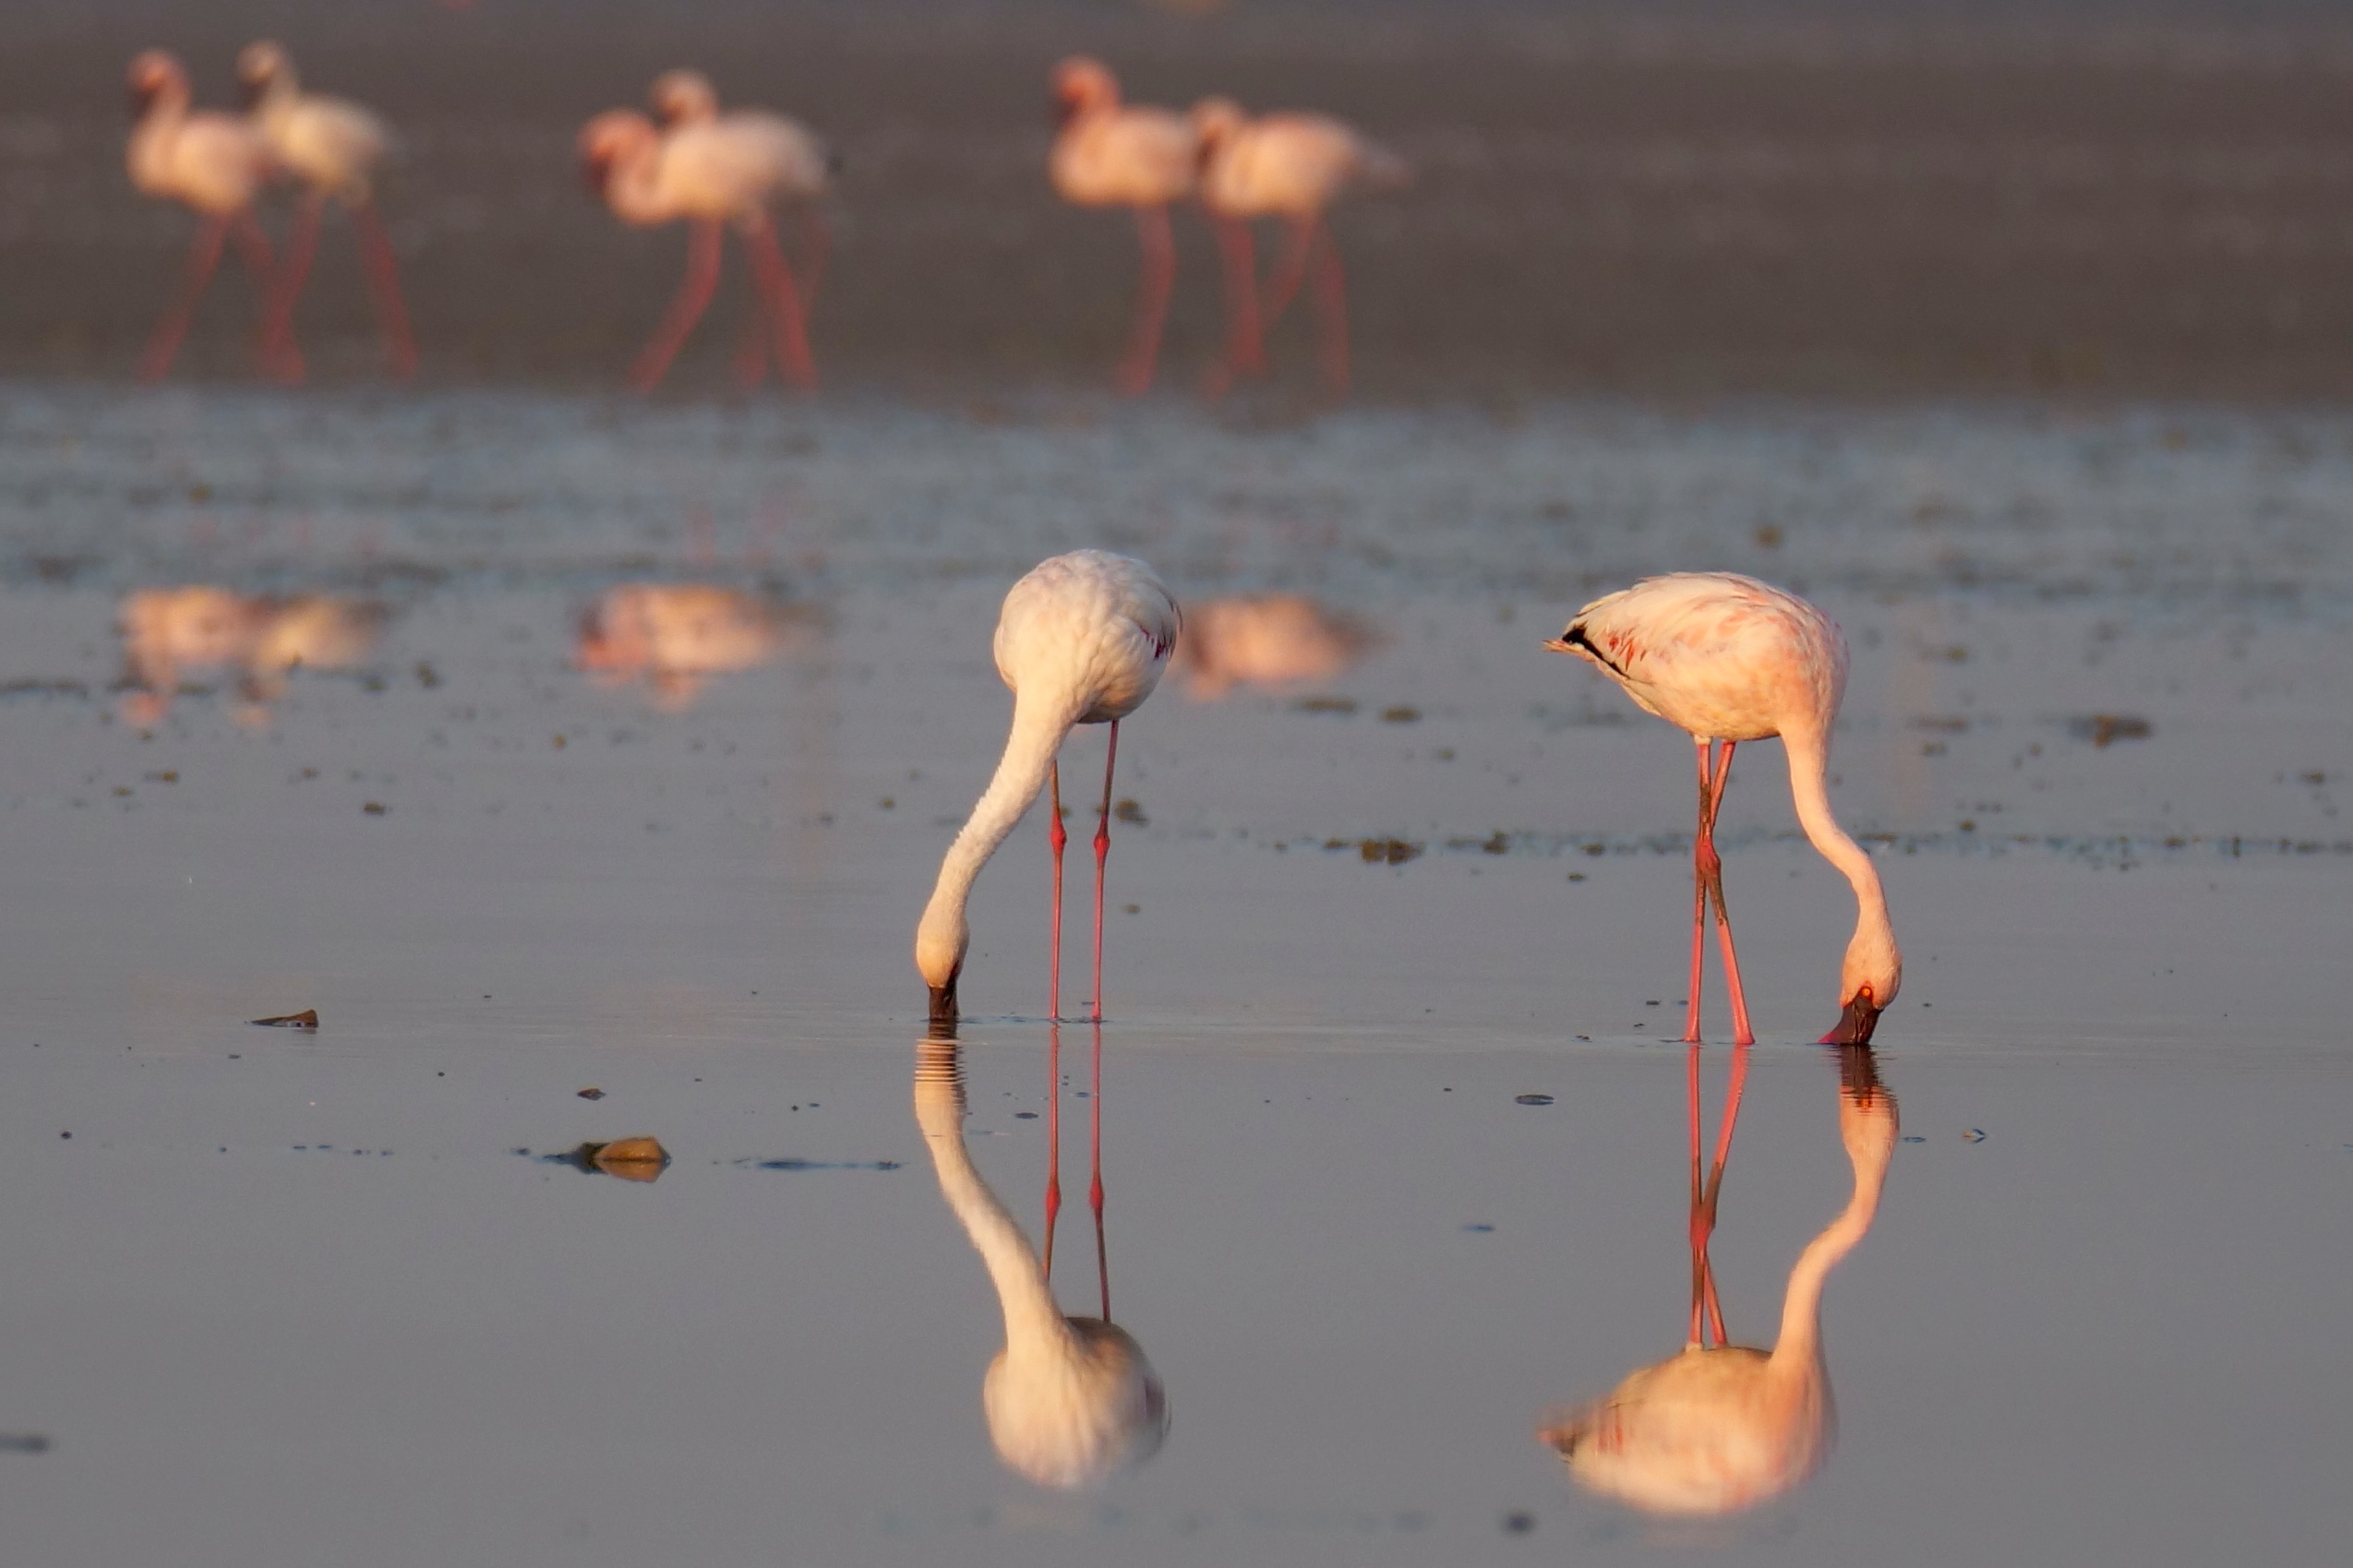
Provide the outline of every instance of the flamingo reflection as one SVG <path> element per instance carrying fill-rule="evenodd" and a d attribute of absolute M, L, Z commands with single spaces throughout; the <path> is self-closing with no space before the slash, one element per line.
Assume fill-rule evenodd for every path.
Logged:
<path fill-rule="evenodd" d="M 1346 671 L 1370 645 L 1371 638 L 1357 625 L 1297 594 L 1273 593 L 1212 600 L 1188 606 L 1173 665 L 1183 666 L 1189 698 L 1214 701 L 1243 684 L 1270 687 L 1331 680 Z"/>
<path fill-rule="evenodd" d="M 575 646 L 575 663 L 600 684 L 618 687 L 642 680 L 662 709 L 679 712 L 693 703 L 712 676 L 760 668 L 809 631 L 807 618 L 763 596 L 714 585 L 692 583 L 630 583 L 610 588 L 582 614 Z"/>
<path fill-rule="evenodd" d="M 126 655 L 124 720 L 140 725 L 157 723 L 167 713 L 186 676 L 234 670 L 245 704 L 239 722 L 257 723 L 283 693 L 294 669 L 347 670 L 364 662 L 372 651 L 387 616 L 379 604 L 325 595 L 274 597 L 243 595 L 220 587 L 201 584 L 136 592 L 124 598 L 116 616 Z"/>
<path fill-rule="evenodd" d="M 1162 1383 L 1134 1337 L 1110 1321 L 1108 1266 L 1103 1242 L 1100 1161 L 1100 1025 L 1095 1027 L 1095 1138 L 1090 1195 L 1096 1220 L 1101 1317 L 1065 1316 L 1053 1295 L 1050 1278 L 1054 1215 L 1059 1207 L 1059 1178 L 1050 1173 L 1045 1261 L 972 1165 L 962 1131 L 966 1105 L 959 1046 L 949 1033 L 919 1041 L 913 1095 L 916 1112 L 944 1197 L 983 1260 L 1001 1301 L 1006 1344 L 990 1363 L 984 1381 L 982 1403 L 992 1442 L 1005 1465 L 1041 1486 L 1071 1490 L 1094 1485 L 1154 1455 L 1166 1438 L 1170 1418 Z M 1059 1028 L 1049 1058 L 1054 1101 L 1059 1101 Z M 1050 1119 L 1050 1140 L 1059 1131 L 1057 1116 Z"/>
<path fill-rule="evenodd" d="M 1572 1476 L 1588 1488 L 1657 1514 L 1715 1515 L 1740 1511 L 1791 1490 L 1807 1478 L 1828 1454 L 1834 1430 L 1834 1412 L 1819 1332 L 1820 1296 L 1827 1275 L 1869 1231 L 1900 1129 L 1895 1098 L 1878 1083 L 1868 1047 L 1843 1048 L 1839 1108 L 1840 1132 L 1854 1172 L 1854 1190 L 1845 1209 L 1803 1250 L 1788 1278 L 1778 1339 L 1771 1351 L 1729 1344 L 1708 1251 L 1747 1064 L 1748 1048 L 1735 1047 L 1720 1137 L 1703 1180 L 1700 1151 L 1699 1048 L 1688 1053 L 1688 1103 L 1691 1156 L 1691 1299 L 1688 1340 L 1679 1355 L 1633 1373 L 1606 1396 L 1549 1421 L 1538 1436 L 1561 1453 Z"/>

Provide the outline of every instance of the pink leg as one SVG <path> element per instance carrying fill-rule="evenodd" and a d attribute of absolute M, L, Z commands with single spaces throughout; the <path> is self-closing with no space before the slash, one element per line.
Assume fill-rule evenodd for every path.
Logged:
<path fill-rule="evenodd" d="M 1062 941 L 1062 858 L 1067 837 L 1059 794 L 1058 761 L 1050 763 L 1050 809 L 1049 838 L 1052 859 L 1052 878 L 1049 1020 L 1059 1018 L 1059 973 Z"/>
<path fill-rule="evenodd" d="M 1343 397 L 1350 391 L 1351 376 L 1344 274 L 1335 240 L 1327 225 L 1317 224 L 1319 245 L 1314 274 L 1315 305 L 1318 313 L 1322 366 L 1327 387 L 1335 396 Z"/>
<path fill-rule="evenodd" d="M 1045 1233 L 1042 1260 L 1043 1271 L 1050 1282 L 1055 1235 L 1062 1198 L 1059 1179 L 1059 1115 L 1060 1083 L 1059 1065 L 1060 1041 L 1058 1023 L 1050 1022 L 1050 1071 L 1048 1128 L 1050 1147 L 1048 1174 L 1045 1193 Z"/>
<path fill-rule="evenodd" d="M 1101 1037 L 1099 1018 L 1093 1026 L 1092 1059 L 1090 1154 L 1091 1177 L 1089 1197 L 1095 1222 L 1098 1265 L 1098 1280 L 1102 1319 L 1110 1322 L 1110 1313 L 1104 1219 L 1104 1189 L 1101 1171 Z"/>
<path fill-rule="evenodd" d="M 289 380 L 299 379 L 299 376 L 286 377 L 282 368 L 290 353 L 296 353 L 294 313 L 313 265 L 326 197 L 316 192 L 305 195 L 300 204 L 273 286 L 267 290 L 260 354 L 265 366 Z"/>
<path fill-rule="evenodd" d="M 1247 222 L 1211 213 L 1209 220 L 1224 262 L 1228 331 L 1225 373 L 1230 382 L 1232 377 L 1264 375 L 1266 365 L 1258 309 L 1255 238 Z"/>
<path fill-rule="evenodd" d="M 384 341 L 389 373 L 395 380 L 408 380 L 417 372 L 418 354 L 399 278 L 396 257 L 372 197 L 353 208 L 351 215 L 360 241 L 363 261 Z"/>
<path fill-rule="evenodd" d="M 1093 957 L 1094 983 L 1091 1017 L 1098 1024 L 1102 1018 L 1102 957 L 1106 863 L 1110 845 L 1109 823 L 1110 811 L 1113 768 L 1115 764 L 1119 721 L 1110 722 L 1103 798 L 1095 842 L 1096 866 Z"/>
<path fill-rule="evenodd" d="M 277 287 L 277 264 L 267 236 L 247 208 L 232 217 L 231 236 L 264 305 L 264 312 Z M 300 385 L 306 374 L 303 356 L 290 331 L 273 354 L 264 342 L 260 353 L 264 368 L 285 385 Z"/>
<path fill-rule="evenodd" d="M 158 382 L 167 374 L 192 320 L 193 314 L 217 267 L 229 228 L 229 219 L 225 214 L 203 218 L 187 256 L 181 291 L 159 321 L 141 357 L 137 373 L 141 382 Z"/>
<path fill-rule="evenodd" d="M 776 354 L 780 374 L 801 389 L 814 388 L 817 377 L 807 338 L 806 315 L 800 293 L 778 245 L 773 224 L 763 217 L 757 228 L 746 231 L 744 237 L 752 257 L 757 283 L 765 299 L 776 335 Z"/>
<path fill-rule="evenodd" d="M 722 234 L 717 221 L 710 220 L 696 220 L 690 222 L 687 269 L 682 285 L 653 338 L 634 365 L 628 378 L 632 389 L 642 393 L 650 392 L 663 378 L 681 346 L 709 305 L 720 275 Z"/>
<path fill-rule="evenodd" d="M 1712 740 L 1695 737 L 1699 792 L 1695 835 L 1695 868 L 1694 906 L 1685 1044 L 1702 1044 L 1701 1015 L 1706 916 L 1708 903 L 1709 861 L 1714 853 L 1710 833 L 1709 801 L 1711 786 Z M 1695 1132 L 1694 1157 L 1697 1161 L 1696 1096 L 1694 1102 Z"/>
<path fill-rule="evenodd" d="M 1721 878 L 1721 863 L 1712 844 L 1712 833 L 1729 773 L 1735 742 L 1725 741 L 1711 790 L 1706 810 L 1706 829 L 1709 845 L 1709 892 L 1712 899 L 1733 1013 L 1735 1046 L 1748 1046 L 1754 1041 Z"/>
<path fill-rule="evenodd" d="M 804 308 L 812 312 L 829 263 L 831 245 L 830 227 L 822 210 L 813 203 L 804 203 L 799 206 L 798 220 L 803 234 L 803 250 L 801 297 Z"/>
<path fill-rule="evenodd" d="M 1267 281 L 1266 295 L 1259 310 L 1260 330 L 1270 333 L 1299 291 L 1306 276 L 1310 254 L 1319 224 L 1318 217 L 1313 215 L 1294 221 L 1289 242 Z"/>
<path fill-rule="evenodd" d="M 1128 396 L 1141 395 L 1151 384 L 1174 276 L 1175 256 L 1168 214 L 1164 207 L 1140 207 L 1135 209 L 1141 253 L 1139 286 L 1130 347 L 1116 374 L 1118 390 Z"/>
<path fill-rule="evenodd" d="M 1700 1097 L 1700 1048 L 1695 1041 L 1687 1054 L 1687 1114 L 1690 1167 L 1690 1196 L 1688 1235 L 1691 1257 L 1690 1316 L 1687 1345 L 1704 1346 L 1705 1321 L 1703 1311 L 1709 1272 L 1706 1251 L 1708 1233 L 1703 1225 L 1702 1136 Z"/>

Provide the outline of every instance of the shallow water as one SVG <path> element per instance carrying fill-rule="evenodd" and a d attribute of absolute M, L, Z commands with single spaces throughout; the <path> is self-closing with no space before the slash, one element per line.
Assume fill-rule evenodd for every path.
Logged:
<path fill-rule="evenodd" d="M 0 1483 L 25 1562 L 607 1562 L 1514 1561 L 1570 1551 L 1625 1560 L 2317 1562 L 2347 1533 L 2346 1352 L 2311 1323 L 2353 1272 L 2330 1239 L 2352 1169 L 2348 1058 L 2332 989 L 2353 839 L 2343 820 L 2353 421 L 2330 412 L 1561 404 L 1215 420 L 1176 404 L 675 409 L 518 394 L 305 399 L 18 386 L 0 390 L 0 958 L 10 1094 L 0 1097 Z M 1574 1487 L 1537 1427 L 1683 1344 L 1689 1281 L 1684 991 L 1688 746 L 1540 644 L 1592 590 L 1699 563 L 1759 572 L 1819 597 L 1856 645 L 1833 801 L 1880 854 L 1909 968 L 1875 1055 L 1903 1122 L 1879 1214 L 1822 1298 L 1840 1444 L 1811 1482 L 1729 1520 L 1655 1521 Z M 940 852 L 992 764 L 1006 707 L 986 653 L 995 598 L 1038 556 L 1089 542 L 1148 554 L 1183 596 L 1299 592 L 1377 633 L 1354 669 L 1314 685 L 1190 702 L 1174 682 L 1122 730 L 1110 893 L 1101 1128 L 1110 1305 L 1166 1386 L 1166 1445 L 1091 1491 L 1040 1489 L 998 1463 L 981 1394 L 1005 1322 L 942 1176 L 907 935 Z M 1734 1342 L 1771 1344 L 1791 1263 L 1849 1199 L 1838 1054 L 1819 1049 L 1852 899 L 1793 831 L 1776 746 L 1744 748 L 1727 808 L 1726 876 L 1759 1029 L 1711 1251 Z M 1028 821 L 980 882 L 961 1060 L 973 1168 L 1035 1240 L 1049 1151 L 1042 830 Z M 190 674 L 161 720 L 133 723 L 112 621 L 124 593 L 185 582 L 382 602 L 390 624 L 358 668 L 297 671 L 265 702 L 231 668 Z M 572 664 L 575 618 L 606 588 L 645 579 L 730 584 L 798 616 L 768 667 L 678 688 L 594 683 Z M 1087 1178 L 1091 1031 L 1065 1023 L 1057 1284 L 1066 1311 L 1099 1310 Z M 658 1136 L 675 1162 L 648 1186 L 543 1158 L 632 1133 Z M 1087 800 L 1101 739 L 1073 741 L 1071 796 Z M 1702 1059 L 1710 1141 L 1731 1052 Z M 245 1024 L 315 1006 L 315 1035 Z M 1062 1005 L 1080 1009 L 1087 976 L 1072 942 Z"/>

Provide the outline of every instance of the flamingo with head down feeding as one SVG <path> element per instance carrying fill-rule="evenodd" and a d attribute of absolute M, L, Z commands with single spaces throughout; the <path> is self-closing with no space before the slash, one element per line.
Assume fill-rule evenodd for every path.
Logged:
<path fill-rule="evenodd" d="M 1705 918 L 1712 902 L 1739 1045 L 1753 1041 L 1726 907 L 1713 832 L 1736 743 L 1778 736 L 1785 746 L 1795 812 L 1809 841 L 1851 882 L 1859 916 L 1843 963 L 1839 999 L 1843 1014 L 1822 1043 L 1867 1044 L 1880 1012 L 1895 999 L 1903 971 L 1881 883 L 1870 856 L 1837 824 L 1825 793 L 1829 746 L 1848 668 L 1847 644 L 1836 625 L 1815 605 L 1751 578 L 1727 573 L 1678 573 L 1648 580 L 1585 605 L 1549 648 L 1588 660 L 1619 684 L 1639 707 L 1691 733 L 1698 748 L 1699 805 L 1695 853 L 1695 906 L 1686 1041 L 1699 1043 Z"/>
<path fill-rule="evenodd" d="M 366 280 L 376 305 L 390 375 L 403 380 L 416 372 L 417 353 L 399 281 L 397 261 L 375 202 L 373 181 L 395 144 L 383 121 L 371 111 L 346 100 L 302 91 L 289 53 L 274 41 L 257 41 L 241 52 L 237 68 L 256 126 L 278 164 L 306 186 L 271 308 L 270 336 L 283 352 L 294 345 L 293 314 L 312 266 L 325 207 L 331 200 L 344 207 L 358 236 Z"/>
<path fill-rule="evenodd" d="M 1335 202 L 1352 192 L 1398 188 L 1411 178 L 1408 164 L 1337 119 L 1320 114 L 1286 112 L 1251 118 L 1231 99 L 1207 98 L 1195 105 L 1190 115 L 1199 138 L 1199 192 L 1225 259 L 1229 325 L 1226 376 L 1255 375 L 1265 372 L 1264 339 L 1313 270 L 1314 296 L 1320 325 L 1322 367 L 1327 385 L 1336 395 L 1347 392 L 1351 376 L 1343 270 L 1325 214 Z M 1251 221 L 1278 217 L 1291 225 L 1291 238 L 1260 300 Z"/>
<path fill-rule="evenodd" d="M 268 329 L 276 268 L 271 248 L 252 213 L 253 203 L 273 168 L 272 154 L 258 129 L 242 118 L 213 112 L 192 112 L 188 79 L 178 59 L 164 51 L 150 49 L 134 58 L 127 72 L 135 121 L 126 157 L 129 177 L 142 194 L 180 202 L 202 218 L 187 258 L 183 289 L 157 324 L 138 367 L 140 380 L 153 382 L 167 375 L 228 240 L 233 238 L 263 298 L 264 319 L 258 354 L 265 370 L 283 379 L 299 379 L 304 370 L 297 351 L 273 341 Z"/>
<path fill-rule="evenodd" d="M 769 114 L 740 114 L 686 119 L 666 132 L 639 112 L 619 109 L 598 115 L 582 127 L 578 145 L 590 186 L 622 221 L 642 227 L 685 221 L 690 228 L 685 280 L 661 325 L 630 373 L 630 385 L 642 393 L 657 386 L 712 299 L 719 277 L 724 225 L 736 227 L 752 264 L 759 310 L 774 340 L 776 358 L 786 377 L 804 389 L 817 383 L 807 335 L 807 302 L 775 239 L 774 212 L 784 205 L 813 201 L 830 188 L 831 157 L 822 141 L 798 124 Z M 749 386 L 764 373 L 764 355 L 749 351 L 738 359 L 738 379 Z"/>
<path fill-rule="evenodd" d="M 1132 558 L 1092 549 L 1050 558 L 1015 583 L 1005 599 L 993 641 L 999 675 L 1015 694 L 1012 730 L 994 776 L 946 854 L 917 932 L 915 960 L 928 987 L 933 1021 L 954 1021 L 957 1012 L 957 985 L 970 942 L 966 905 L 976 876 L 1044 788 L 1050 792 L 1053 884 L 1049 1018 L 1058 1015 L 1063 845 L 1056 752 L 1074 724 L 1107 724 L 1110 726 L 1096 851 L 1093 1018 L 1101 1018 L 1103 907 L 1111 792 L 1120 723 L 1153 692 L 1178 640 L 1183 618 L 1173 597 L 1148 566 Z"/>
<path fill-rule="evenodd" d="M 1059 196 L 1076 206 L 1131 208 L 1135 217 L 1141 249 L 1139 286 L 1129 347 L 1116 373 L 1115 385 L 1125 395 L 1140 395 L 1152 382 L 1175 272 L 1176 258 L 1167 209 L 1194 192 L 1199 139 L 1187 117 L 1167 109 L 1122 103 L 1117 78 L 1102 62 L 1076 55 L 1059 62 L 1051 77 L 1059 125 L 1050 158 L 1050 176 Z"/>

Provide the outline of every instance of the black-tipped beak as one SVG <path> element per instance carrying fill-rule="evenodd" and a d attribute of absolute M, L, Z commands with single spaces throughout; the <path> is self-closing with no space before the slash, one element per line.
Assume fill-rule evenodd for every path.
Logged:
<path fill-rule="evenodd" d="M 932 1024 L 953 1026 L 959 1015 L 955 982 L 952 979 L 947 985 L 929 987 L 929 1020 Z"/>
<path fill-rule="evenodd" d="M 1882 1010 L 1874 1004 L 1868 988 L 1865 987 L 1847 1002 L 1837 1023 L 1819 1043 L 1826 1045 L 1867 1046 L 1871 1043 L 1877 1022 Z"/>

